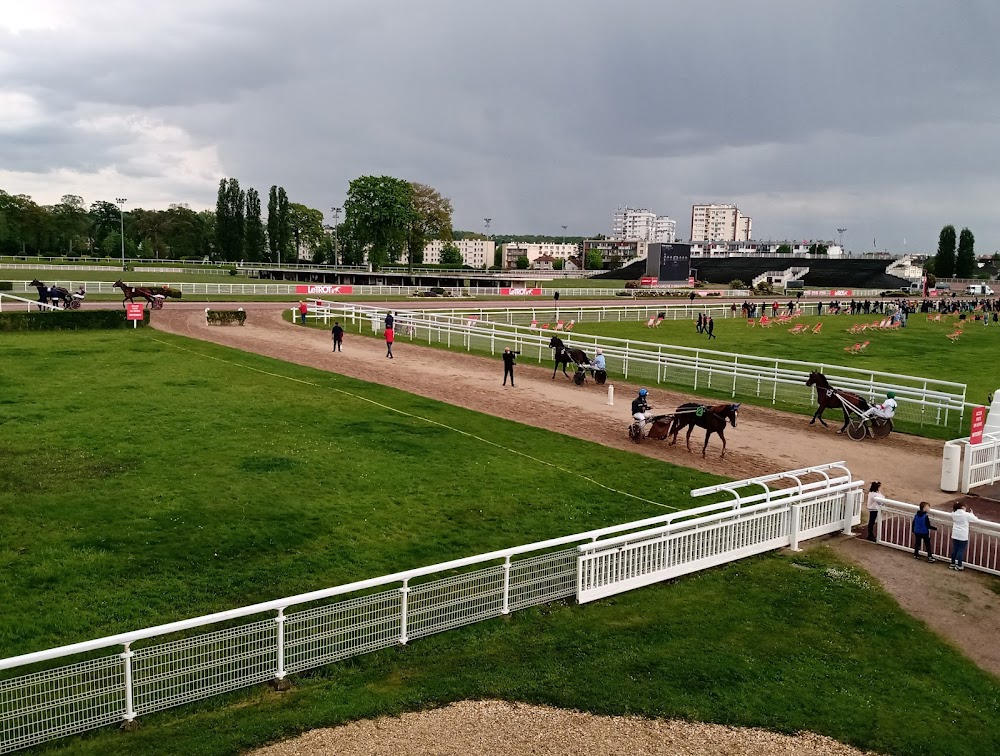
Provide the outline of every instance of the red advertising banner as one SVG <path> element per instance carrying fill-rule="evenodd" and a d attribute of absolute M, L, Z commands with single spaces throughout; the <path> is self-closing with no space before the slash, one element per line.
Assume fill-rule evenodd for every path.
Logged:
<path fill-rule="evenodd" d="M 542 296 L 542 288 L 501 288 L 499 293 L 503 296 Z"/>
<path fill-rule="evenodd" d="M 658 277 L 645 276 L 640 278 L 640 286 L 648 286 L 652 287 L 656 286 L 658 282 Z"/>
<path fill-rule="evenodd" d="M 144 317 L 144 303 L 129 303 L 125 305 L 127 320 L 130 321 L 142 321 Z"/>
<path fill-rule="evenodd" d="M 982 443 L 986 416 L 986 408 L 983 406 L 978 406 L 973 409 L 971 417 L 970 445 L 977 445 Z"/>
<path fill-rule="evenodd" d="M 334 295 L 338 294 L 347 295 L 353 293 L 353 286 L 349 285 L 297 285 L 295 290 L 297 294 L 319 294 Z"/>
<path fill-rule="evenodd" d="M 807 290 L 803 292 L 805 297 L 849 297 L 853 296 L 853 290 L 849 289 L 843 289 L 841 290 Z"/>

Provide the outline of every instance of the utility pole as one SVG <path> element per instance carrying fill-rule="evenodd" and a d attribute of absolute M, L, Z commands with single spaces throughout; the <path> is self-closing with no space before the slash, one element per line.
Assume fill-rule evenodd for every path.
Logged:
<path fill-rule="evenodd" d="M 334 217 L 334 240 L 335 244 L 334 259 L 334 266 L 339 265 L 339 217 L 342 209 L 339 207 L 331 207 L 331 211 Z"/>
<path fill-rule="evenodd" d="M 492 219 L 490 218 L 484 218 L 484 223 L 486 232 L 486 236 L 487 248 L 490 240 L 490 226 Z M 487 271 L 489 269 L 489 265 L 488 254 L 483 257 L 487 258 L 484 262 L 484 266 Z"/>
<path fill-rule="evenodd" d="M 124 205 L 127 201 L 127 198 L 116 198 L 116 204 L 118 204 L 120 210 L 121 230 L 121 246 L 122 268 L 123 272 L 127 270 L 125 258 L 124 229 Z"/>
<path fill-rule="evenodd" d="M 839 235 L 839 238 L 840 246 L 843 253 L 843 233 L 848 229 L 844 228 L 838 228 L 837 230 Z"/>

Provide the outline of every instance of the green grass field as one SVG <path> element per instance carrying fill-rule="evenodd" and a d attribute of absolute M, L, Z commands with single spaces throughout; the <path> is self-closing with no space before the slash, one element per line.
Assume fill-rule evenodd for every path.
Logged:
<path fill-rule="evenodd" d="M 987 395 L 1000 387 L 1000 379 L 994 366 L 1000 354 L 1000 327 L 991 323 L 988 327 L 972 322 L 965 325 L 963 336 L 954 344 L 945 336 L 955 330 L 957 319 L 952 316 L 940 322 L 928 322 L 926 316 L 918 314 L 910 317 L 906 328 L 890 332 L 878 331 L 855 335 L 846 332 L 855 323 L 871 323 L 879 319 L 874 316 L 838 316 L 804 317 L 794 320 L 812 326 L 822 322 L 821 332 L 796 335 L 788 333 L 788 326 L 775 325 L 768 329 L 748 327 L 745 319 L 715 319 L 715 340 L 696 333 L 694 322 L 665 320 L 657 329 L 648 329 L 643 322 L 613 323 L 579 323 L 574 330 L 611 337 L 787 359 L 817 361 L 968 384 L 967 401 L 985 403 Z M 855 355 L 847 354 L 843 348 L 864 340 L 870 342 L 864 354 Z"/>
<path fill-rule="evenodd" d="M 664 512 L 452 430 L 421 421 L 423 416 L 594 477 L 602 483 L 678 506 L 689 504 L 688 490 L 716 479 L 704 474 L 405 394 L 395 390 L 186 339 L 143 331 L 0 336 L 0 602 L 0 656 L 16 654 Z M 554 604 L 297 675 L 294 692 L 280 696 L 257 688 L 144 718 L 141 732 L 126 736 L 110 729 L 39 749 L 78 754 L 229 754 L 316 726 L 470 698 L 497 697 L 620 714 L 627 713 L 820 732 L 860 746 L 898 754 L 992 754 L 1000 750 L 1000 685 L 903 611 L 867 578 L 822 549 L 807 554 L 763 556 L 586 606 Z M 408 413 L 414 418 L 371 405 L 371 400 Z"/>
<path fill-rule="evenodd" d="M 120 271 L 93 271 L 70 269 L 63 271 L 58 270 L 0 269 L 0 280 L 11 281 L 30 281 L 36 278 L 50 285 L 55 281 L 99 281 L 112 283 L 119 279 L 129 283 L 145 282 L 150 283 L 176 283 L 181 282 L 235 284 L 248 284 L 263 283 L 258 279 L 240 275 L 235 276 L 205 273 L 197 270 L 173 273 L 147 272 L 141 267 L 124 273 Z"/>

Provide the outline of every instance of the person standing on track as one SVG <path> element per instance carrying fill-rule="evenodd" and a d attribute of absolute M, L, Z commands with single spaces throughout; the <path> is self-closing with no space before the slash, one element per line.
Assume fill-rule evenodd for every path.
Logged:
<path fill-rule="evenodd" d="M 964 560 L 969 542 L 970 535 L 969 526 L 970 522 L 978 519 L 970 509 L 960 502 L 953 505 L 953 509 L 951 563 L 948 568 L 960 571 L 964 570 Z"/>
<path fill-rule="evenodd" d="M 514 368 L 516 356 L 520 354 L 520 352 L 513 351 L 508 347 L 506 347 L 502 355 L 502 359 L 504 367 L 504 372 L 503 385 L 506 386 L 508 375 L 511 383 L 511 387 L 514 387 Z"/>
<path fill-rule="evenodd" d="M 387 348 L 387 358 L 393 359 L 392 347 L 394 340 L 394 330 L 391 326 L 387 326 L 384 331 L 385 340 Z M 387 316 L 387 321 L 390 316 Z"/>
<path fill-rule="evenodd" d="M 333 351 L 338 352 L 342 351 L 342 344 L 344 329 L 338 324 L 340 323 L 336 321 L 332 329 L 333 347 Z"/>
<path fill-rule="evenodd" d="M 304 325 L 306 324 L 306 319 L 308 311 L 308 304 L 304 301 L 300 301 L 299 304 L 298 309 L 300 316 L 300 323 Z"/>

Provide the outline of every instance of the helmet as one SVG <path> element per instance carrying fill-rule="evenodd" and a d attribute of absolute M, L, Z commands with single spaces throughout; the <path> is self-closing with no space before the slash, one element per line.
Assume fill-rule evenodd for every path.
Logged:
<path fill-rule="evenodd" d="M 643 388 L 638 391 L 640 397 L 644 397 L 648 394 L 647 389 Z"/>
<path fill-rule="evenodd" d="M 894 391 L 888 391 L 887 394 L 887 398 L 895 398 L 896 395 Z"/>
<path fill-rule="evenodd" d="M 596 350 L 596 354 L 600 355 L 603 354 L 603 350 L 599 348 Z"/>

